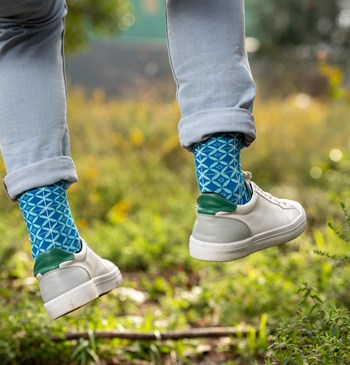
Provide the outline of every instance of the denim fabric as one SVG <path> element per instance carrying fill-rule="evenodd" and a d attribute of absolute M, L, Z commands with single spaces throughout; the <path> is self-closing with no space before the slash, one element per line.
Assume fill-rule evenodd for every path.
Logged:
<path fill-rule="evenodd" d="M 7 171 L 4 184 L 10 199 L 16 199 L 22 192 L 38 187 L 53 184 L 61 180 L 66 181 L 67 186 L 78 180 L 75 167 L 70 155 L 69 137 L 66 119 L 66 96 L 62 47 L 63 25 L 66 9 L 64 0 L 0 0 L 0 147 Z M 244 143 L 247 147 L 255 138 L 254 118 L 251 113 L 255 92 L 255 87 L 250 70 L 244 45 L 244 13 L 243 0 L 167 0 L 166 4 L 169 57 L 177 85 L 177 96 L 182 115 L 179 125 L 180 144 L 189 149 L 195 144 L 218 132 L 240 132 L 244 134 Z"/>
<path fill-rule="evenodd" d="M 63 56 L 62 52 L 63 20 L 66 13 L 65 3 L 61 0 L 0 0 L 0 148 L 7 172 L 4 183 L 9 196 L 14 199 L 21 193 L 30 189 L 55 183 L 61 180 L 66 181 L 68 185 L 78 180 L 73 161 L 69 156 L 70 150 L 68 130 L 66 120 L 66 97 Z"/>
<path fill-rule="evenodd" d="M 243 0 L 167 0 L 167 27 L 169 56 L 177 86 L 177 97 L 181 112 L 181 119 L 179 125 L 179 135 L 181 145 L 192 150 L 192 145 L 202 141 L 212 134 L 220 132 L 240 132 L 244 134 L 244 143 L 247 147 L 255 138 L 255 128 L 254 119 L 251 113 L 255 94 L 255 86 L 251 73 L 245 48 L 244 5 Z"/>

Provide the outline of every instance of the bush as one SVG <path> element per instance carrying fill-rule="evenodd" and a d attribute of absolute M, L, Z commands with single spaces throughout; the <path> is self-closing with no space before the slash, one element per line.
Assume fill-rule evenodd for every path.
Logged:
<path fill-rule="evenodd" d="M 350 363 L 350 311 L 340 303 L 336 305 L 325 302 L 319 297 L 316 290 L 305 283 L 299 291 L 304 294 L 298 310 L 295 316 L 283 322 L 276 332 L 273 337 L 273 343 L 271 347 L 274 351 L 274 363 L 290 364 L 333 364 L 344 365 Z M 338 238 L 348 245 L 350 242 L 350 217 L 348 211 L 342 203 L 342 207 L 345 217 L 343 230 L 338 229 L 330 225 Z M 316 250 L 315 252 L 331 260 L 336 262 L 338 268 L 350 263 L 349 256 L 333 254 L 324 251 Z"/>

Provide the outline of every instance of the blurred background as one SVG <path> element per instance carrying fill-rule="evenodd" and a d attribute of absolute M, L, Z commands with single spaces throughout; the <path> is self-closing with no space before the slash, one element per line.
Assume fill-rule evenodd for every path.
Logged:
<path fill-rule="evenodd" d="M 349 77 L 349 60 L 350 8 L 349 1 L 324 1 L 318 2 L 310 0 L 282 1 L 272 0 L 262 6 L 258 1 L 246 0 L 246 44 L 254 74 L 262 96 L 285 96 L 293 92 L 304 92 L 312 96 L 324 96 L 329 91 L 326 76 L 318 69 L 321 62 L 329 62 L 342 68 L 346 81 Z M 73 85 L 81 85 L 90 90 L 100 87 L 104 89 L 108 96 L 130 96 L 141 93 L 145 88 L 164 96 L 164 89 L 169 89 L 165 96 L 172 99 L 174 87 L 171 72 L 168 62 L 165 35 L 165 2 L 161 0 L 137 0 L 129 2 L 130 8 L 121 13 L 117 24 L 113 12 L 108 17 L 113 17 L 110 36 L 107 40 L 104 33 L 98 35 L 92 30 L 96 30 L 92 19 L 88 19 L 92 32 L 79 36 L 70 33 L 68 27 L 67 40 L 67 48 L 80 51 L 75 55 L 67 58 L 67 73 Z M 88 40 L 92 42 L 84 49 L 79 48 Z M 73 15 L 81 10 L 73 8 L 72 22 L 76 20 Z M 121 8 L 127 4 L 119 1 Z M 84 21 L 84 31 L 88 29 Z M 71 30 L 76 32 L 76 27 Z"/>
<path fill-rule="evenodd" d="M 1 190 L 0 229 L 2 240 L 0 247 L 0 364 L 157 364 L 225 364 L 229 365 L 262 364 L 350 364 L 350 316 L 349 269 L 350 215 L 350 71 L 349 62 L 350 40 L 350 0 L 246 0 L 246 43 L 258 92 L 254 109 L 258 138 L 251 147 L 243 151 L 242 162 L 244 169 L 252 171 L 254 179 L 261 187 L 276 195 L 301 201 L 307 212 L 309 224 L 306 233 L 291 243 L 260 252 L 239 261 L 224 264 L 199 262 L 188 256 L 188 239 L 195 217 L 194 205 L 198 193 L 192 155 L 179 147 L 177 125 L 180 116 L 166 50 L 164 0 L 68 0 L 69 12 L 66 21 L 66 68 L 68 84 L 68 112 L 73 156 L 79 173 L 79 183 L 72 186 L 68 192 L 73 215 L 81 234 L 98 253 L 116 262 L 124 274 L 124 286 L 88 306 L 54 322 L 50 321 L 43 308 L 36 281 L 32 276 L 32 261 L 27 233 L 17 205 L 9 201 Z M 174 341 L 112 339 L 114 331 L 157 332 L 198 328 L 227 327 L 236 329 L 236 335 L 217 339 L 182 339 Z M 86 334 L 73 340 L 65 340 L 68 334 Z M 109 333 L 111 338 L 99 339 L 100 332 Z M 0 170 L 5 177 L 5 169 L 1 163 Z"/>

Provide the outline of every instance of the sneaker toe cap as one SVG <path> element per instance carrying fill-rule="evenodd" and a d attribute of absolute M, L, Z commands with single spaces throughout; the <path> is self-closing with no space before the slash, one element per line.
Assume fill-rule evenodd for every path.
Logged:
<path fill-rule="evenodd" d="M 299 216 L 305 216 L 305 212 L 303 207 L 302 206 L 299 202 L 293 200 L 283 199 L 283 201 L 285 204 L 286 209 L 286 213 L 288 214 L 291 219 L 295 218 Z"/>

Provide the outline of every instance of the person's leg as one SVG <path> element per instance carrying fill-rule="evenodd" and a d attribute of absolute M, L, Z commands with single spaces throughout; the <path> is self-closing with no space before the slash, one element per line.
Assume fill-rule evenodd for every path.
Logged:
<path fill-rule="evenodd" d="M 255 85 L 250 70 L 244 43 L 244 17 L 243 0 L 223 0 L 218 2 L 194 0 L 185 1 L 179 0 L 167 0 L 167 19 L 169 54 L 175 79 L 178 87 L 177 94 L 182 116 L 179 126 L 180 144 L 194 152 L 198 182 L 201 192 L 216 192 L 232 202 L 240 204 L 246 203 L 251 198 L 245 185 L 240 165 L 240 151 L 244 145 L 249 145 L 255 138 L 255 128 L 254 119 L 251 113 L 255 94 Z"/>
<path fill-rule="evenodd" d="M 0 0 L 0 148 L 7 172 L 3 183 L 10 198 L 18 201 L 29 232 L 32 245 L 32 253 L 35 260 L 34 272 L 39 281 L 42 297 L 49 312 L 53 318 L 75 309 L 118 285 L 121 279 L 119 271 L 113 264 L 99 258 L 92 252 L 80 238 L 71 215 L 65 190 L 71 184 L 78 180 L 73 161 L 70 157 L 69 135 L 66 120 L 66 95 L 64 73 L 63 46 L 64 17 L 66 13 L 66 6 L 64 0 Z"/>
<path fill-rule="evenodd" d="M 247 147 L 255 138 L 255 127 L 253 115 L 251 114 L 255 95 L 255 86 L 251 73 L 245 49 L 244 40 L 243 0 L 222 0 L 218 1 L 204 0 L 167 0 L 167 31 L 170 60 L 177 85 L 177 95 L 182 117 L 179 124 L 180 144 L 189 149 L 216 133 L 229 132 L 241 132 L 244 137 L 244 143 Z"/>
<path fill-rule="evenodd" d="M 42 253 L 53 247 L 60 247 L 74 253 L 79 251 L 81 247 L 79 235 L 71 215 L 65 190 L 68 185 L 77 180 L 74 164 L 69 155 L 69 139 L 66 118 L 66 97 L 63 67 L 62 46 L 63 20 L 67 10 L 64 1 L 20 1 L 12 2 L 2 0 L 0 27 L 2 31 L 0 51 L 0 107 L 1 114 L 0 131 L 0 145 L 7 172 L 4 183 L 11 198 L 17 199 L 28 229 L 32 245 L 32 254 L 35 259 Z"/>
<path fill-rule="evenodd" d="M 69 155 L 69 139 L 66 121 L 66 98 L 63 68 L 62 45 L 63 21 L 66 11 L 64 1 L 58 0 L 45 1 L 41 0 L 23 1 L 0 0 L 0 139 L 1 153 L 8 173 L 3 181 L 10 199 L 17 199 L 20 194 L 31 189 L 53 184 L 64 179 L 67 186 L 77 181 L 77 176 L 74 164 Z"/>
<path fill-rule="evenodd" d="M 167 0 L 167 29 L 169 56 L 175 80 L 177 84 L 177 97 L 181 112 L 179 131 L 181 145 L 194 153 L 197 177 L 201 193 L 197 202 L 198 215 L 190 241 L 190 252 L 193 257 L 206 260 L 226 261 L 242 257 L 257 250 L 288 241 L 303 232 L 306 221 L 304 211 L 298 203 L 278 200 L 263 192 L 251 181 L 249 175 L 242 172 L 240 161 L 240 151 L 243 146 L 249 146 L 255 138 L 255 126 L 252 111 L 255 89 L 245 49 L 244 26 L 244 0 Z"/>

